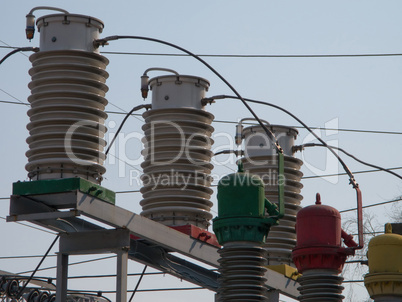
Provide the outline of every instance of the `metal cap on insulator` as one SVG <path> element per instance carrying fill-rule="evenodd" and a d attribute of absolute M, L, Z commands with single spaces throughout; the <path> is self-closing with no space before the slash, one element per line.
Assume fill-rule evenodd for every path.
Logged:
<path fill-rule="evenodd" d="M 184 108 L 205 109 L 202 101 L 205 97 L 205 93 L 208 91 L 210 84 L 207 80 L 199 77 L 187 75 L 169 75 L 165 76 L 161 76 L 153 78 L 149 80 L 149 86 L 152 91 L 152 108 L 155 109 L 178 108 Z"/>
<path fill-rule="evenodd" d="M 41 17 L 36 22 L 40 36 L 40 51 L 61 50 L 78 50 L 99 53 L 99 49 L 94 47 L 93 42 L 99 38 L 99 34 L 103 32 L 104 25 L 102 21 L 90 16 L 74 14 L 54 14 Z"/>

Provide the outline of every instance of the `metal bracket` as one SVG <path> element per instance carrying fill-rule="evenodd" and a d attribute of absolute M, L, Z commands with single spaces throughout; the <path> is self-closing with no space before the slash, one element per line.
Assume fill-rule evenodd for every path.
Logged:
<path fill-rule="evenodd" d="M 72 217 L 80 216 L 80 211 L 73 209 L 72 209 L 68 211 L 59 212 L 55 212 L 37 213 L 31 214 L 11 215 L 6 217 L 6 221 L 9 222 L 24 221 L 41 220 L 56 219 Z"/>

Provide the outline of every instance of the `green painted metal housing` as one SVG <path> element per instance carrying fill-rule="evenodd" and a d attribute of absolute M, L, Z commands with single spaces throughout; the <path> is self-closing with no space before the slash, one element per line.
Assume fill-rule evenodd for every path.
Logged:
<path fill-rule="evenodd" d="M 239 172 L 227 175 L 220 180 L 218 184 L 218 216 L 213 221 L 213 229 L 221 246 L 227 242 L 240 241 L 248 241 L 264 243 L 267 235 L 271 226 L 278 224 L 278 213 L 277 206 L 268 201 L 265 197 L 263 180 L 259 177 L 255 175 L 251 175 L 242 171 L 242 167 L 240 164 Z M 269 215 L 274 217 L 266 217 L 265 209 Z"/>
<path fill-rule="evenodd" d="M 13 183 L 13 195 L 20 195 L 25 196 L 60 193 L 75 191 L 77 190 L 81 192 L 92 196 L 109 203 L 115 204 L 115 192 L 82 178 L 66 178 L 62 179 L 53 179 L 43 180 L 24 182 L 19 182 Z"/>

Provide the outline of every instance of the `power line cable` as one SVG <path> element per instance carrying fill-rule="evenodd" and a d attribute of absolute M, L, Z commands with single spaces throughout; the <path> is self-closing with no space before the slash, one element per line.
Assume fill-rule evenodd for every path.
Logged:
<path fill-rule="evenodd" d="M 329 177 L 342 176 L 346 176 L 349 174 L 345 173 L 335 173 L 333 174 L 319 175 L 307 176 L 303 176 L 302 179 L 312 179 Z M 382 170 L 376 169 L 375 170 L 371 170 L 353 171 L 353 174 L 361 174 L 368 173 L 379 172 Z M 141 193 L 140 192 L 140 190 L 126 190 L 122 191 L 117 191 L 114 193 L 119 194 Z M 141 172 L 141 170 L 131 165 L 117 157 L 111 154 L 110 154 L 130 167 L 134 168 Z M 387 170 L 398 170 L 402 169 L 402 167 L 396 167 L 392 168 L 387 168 Z M 0 200 L 9 200 L 9 197 L 1 197 Z M 216 185 L 211 185 L 211 187 L 216 187 Z M 0 217 L 0 218 L 5 219 L 4 217 Z M 30 225 L 25 225 L 28 226 Z M 56 233 L 51 233 L 54 234 Z"/>
<path fill-rule="evenodd" d="M 402 197 L 400 198 L 388 201 L 376 203 L 376 204 L 367 205 L 362 207 L 362 208 L 366 208 L 375 207 L 381 205 L 397 202 L 402 200 Z M 343 213 L 357 210 L 356 208 L 353 208 L 349 209 L 340 211 L 338 212 Z"/>
<path fill-rule="evenodd" d="M 392 171 L 382 167 L 372 164 L 366 162 L 358 158 L 346 151 L 342 148 L 336 146 L 332 146 L 332 144 L 330 147 L 338 150 L 342 152 L 348 156 L 352 158 L 358 162 L 364 165 L 389 173 L 394 176 L 402 180 L 402 176 Z M 307 143 L 309 144 L 305 144 L 298 146 L 293 147 L 296 149 L 302 147 L 300 148 L 311 147 L 325 147 L 325 146 L 321 144 L 311 143 Z"/>
<path fill-rule="evenodd" d="M 340 176 L 349 175 L 346 173 L 335 173 L 333 174 L 319 175 L 307 176 L 303 176 L 302 179 L 309 179 L 322 178 L 329 177 Z M 367 173 L 378 172 L 383 171 L 379 169 L 375 169 L 373 170 L 368 170 L 358 171 L 354 171 L 353 174 L 362 174 Z M 402 167 L 396 167 L 392 168 L 387 168 L 387 170 L 397 170 L 402 169 Z"/>
<path fill-rule="evenodd" d="M 202 57 L 234 58 L 325 58 L 348 57 L 381 57 L 398 56 L 402 56 L 402 53 L 364 53 L 362 54 L 197 54 L 197 56 Z M 171 53 L 160 53 L 138 52 L 109 51 L 101 51 L 102 54 L 123 55 L 153 56 L 160 56 L 183 57 L 188 57 L 191 56 L 187 54 Z M 1 42 L 9 46 L 0 46 L 0 48 L 9 49 L 13 49 L 18 48 L 9 45 L 0 40 Z"/>
<path fill-rule="evenodd" d="M 140 105 L 135 107 L 128 112 L 122 121 L 109 145 L 105 153 L 105 155 L 107 155 L 114 142 L 118 136 L 120 132 L 126 121 L 131 114 L 136 111 L 144 108 L 148 110 L 149 109 L 151 108 L 151 105 L 147 104 L 145 105 Z"/>
<path fill-rule="evenodd" d="M 311 129 L 317 129 L 334 131 L 345 132 L 350 132 L 374 134 L 383 134 L 398 135 L 402 135 L 402 132 L 398 131 L 373 130 L 356 129 L 338 128 L 316 127 L 312 127 L 310 126 Z M 0 103 L 2 103 L 20 105 L 30 105 L 29 103 L 8 101 L 2 100 L 0 100 Z M 218 120 L 214 120 L 211 122 L 215 123 L 230 124 L 238 124 L 238 122 L 234 121 Z M 126 112 L 112 111 L 106 110 L 105 113 L 112 114 L 122 115 L 126 115 L 128 113 Z M 300 126 L 288 126 L 290 127 L 300 129 L 304 129 L 304 127 Z M 131 115 L 134 116 L 140 117 L 143 115 L 139 114 L 132 113 Z M 253 125 L 253 123 L 244 122 L 243 124 L 246 124 Z"/>
<path fill-rule="evenodd" d="M 3 57 L 0 61 L 0 65 L 8 58 L 13 55 L 19 52 L 23 52 L 27 51 L 38 52 L 39 50 L 39 48 L 37 47 L 18 47 L 20 48 L 16 48 Z"/>
<path fill-rule="evenodd" d="M 283 54 L 276 55 L 274 54 L 195 54 L 199 57 L 206 57 L 229 58 L 326 58 L 359 57 L 383 57 L 398 56 L 402 56 L 402 53 L 375 53 L 371 54 L 367 53 L 368 54 L 287 54 L 289 55 Z M 101 51 L 102 54 L 123 55 L 153 56 L 159 56 L 182 57 L 186 57 L 191 56 L 187 54 L 169 53 L 159 53 L 137 52 L 108 51 Z"/>
<path fill-rule="evenodd" d="M 179 46 L 169 42 L 153 38 L 148 37 L 136 36 L 122 36 L 114 35 L 116 36 L 111 36 L 101 39 L 96 40 L 95 42 L 98 46 L 102 46 L 106 45 L 110 41 L 125 39 L 143 40 L 157 43 L 165 45 L 174 48 L 183 52 L 191 56 L 200 62 L 205 66 L 227 85 L 237 97 L 244 105 L 257 121 L 260 125 L 269 138 L 274 144 L 276 151 L 283 154 L 283 151 L 274 135 L 273 134 L 260 119 L 257 115 L 242 97 L 232 85 L 216 70 L 209 64 L 201 58 L 189 51 Z"/>
<path fill-rule="evenodd" d="M 27 103 L 26 103 L 22 101 L 16 97 L 4 90 L 0 88 L 0 92 L 1 91 L 9 96 L 14 99 L 18 101 L 19 103 L 15 103 L 16 104 L 21 104 L 29 106 L 31 104 Z M 11 103 L 10 101 L 9 103 Z"/>
<path fill-rule="evenodd" d="M 177 291 L 196 290 L 206 290 L 206 288 L 202 287 L 181 287 L 179 288 L 167 288 L 147 289 L 140 289 L 136 291 L 139 292 L 152 292 L 171 291 Z M 68 290 L 69 293 L 77 293 L 77 292 L 85 294 L 86 293 L 99 293 L 99 291 L 89 290 L 84 290 L 86 291 L 80 290 Z M 114 294 L 117 292 L 114 290 L 109 290 L 105 291 L 101 291 L 102 294 Z M 134 291 L 132 290 L 127 290 L 128 293 Z"/>
<path fill-rule="evenodd" d="M 358 245 L 355 249 L 362 249 L 364 244 L 363 241 L 363 229 L 362 196 L 361 191 L 358 184 L 355 179 L 353 174 L 347 165 L 335 151 L 309 127 L 301 120 L 292 113 L 284 108 L 278 105 L 272 103 L 261 101 L 245 98 L 240 99 L 243 103 L 251 102 L 249 103 L 254 103 L 272 107 L 277 109 L 285 113 L 293 118 L 298 122 L 306 129 L 322 144 L 335 156 L 349 177 L 349 184 L 352 186 L 356 193 L 356 200 L 358 209 L 357 213 L 358 237 Z M 240 96 L 219 95 L 208 98 L 205 98 L 204 101 L 208 103 L 213 101 L 216 99 L 239 99 Z M 259 124 L 263 126 L 263 122 L 259 121 Z"/>
<path fill-rule="evenodd" d="M 147 265 L 145 265 L 138 281 L 135 287 L 129 300 L 129 302 L 131 302 L 134 297 L 135 293 L 136 293 L 141 282 L 147 268 Z"/>
<path fill-rule="evenodd" d="M 75 265 L 84 264 L 92 262 L 101 261 L 99 260 L 104 260 L 117 257 L 115 256 L 117 255 L 111 255 L 113 256 L 109 256 L 98 258 L 88 260 L 80 261 L 67 264 L 70 266 Z M 41 268 L 43 269 L 38 269 L 38 271 L 43 271 L 57 268 L 57 266 L 50 266 L 52 267 Z M 30 273 L 33 271 L 26 271 L 24 272 L 16 273 L 19 275 Z"/>
<path fill-rule="evenodd" d="M 24 255 L 20 256 L 4 256 L 0 257 L 0 260 L 15 259 L 25 259 L 36 258 L 40 258 L 44 256 L 42 255 Z M 57 257 L 57 255 L 49 255 L 46 257 Z M 38 276 L 37 278 L 39 278 Z"/>
<path fill-rule="evenodd" d="M 47 256 L 54 245 L 57 241 L 59 239 L 60 235 L 57 235 L 53 242 L 51 244 L 46 252 L 43 256 L 42 258 L 35 269 L 32 273 L 30 277 L 28 279 L 24 284 L 16 296 L 17 301 L 18 300 L 22 294 L 24 290 L 30 281 L 31 281 L 35 274 L 39 269 L 41 265 Z"/>
<path fill-rule="evenodd" d="M 13 222 L 30 228 L 38 230 L 54 235 L 58 234 L 54 232 L 53 232 L 43 229 L 33 226 L 17 221 Z M 7 220 L 5 217 L 0 216 L 0 219 Z M 4 199 L 6 198 L 1 198 Z"/>

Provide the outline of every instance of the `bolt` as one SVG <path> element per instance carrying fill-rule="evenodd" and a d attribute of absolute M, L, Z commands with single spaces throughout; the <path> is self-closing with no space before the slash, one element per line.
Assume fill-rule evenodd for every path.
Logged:
<path fill-rule="evenodd" d="M 166 101 L 169 100 L 169 96 L 167 94 L 164 98 Z"/>
<path fill-rule="evenodd" d="M 57 38 L 56 37 L 52 37 L 51 41 L 54 42 L 56 42 Z"/>

